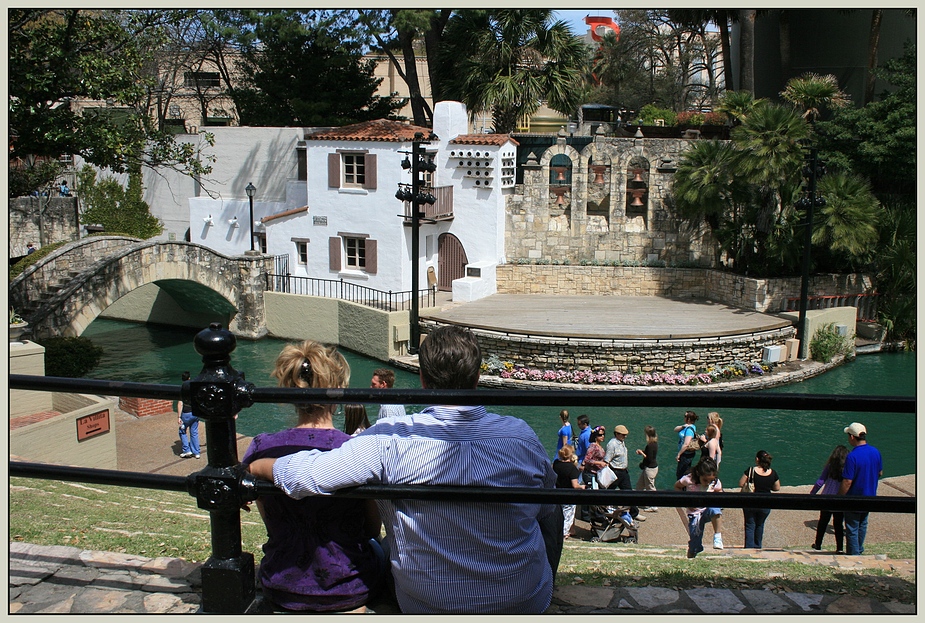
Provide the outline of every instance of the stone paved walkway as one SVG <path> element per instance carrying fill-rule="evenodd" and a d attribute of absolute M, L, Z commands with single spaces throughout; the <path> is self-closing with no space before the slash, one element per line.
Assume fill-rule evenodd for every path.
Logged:
<path fill-rule="evenodd" d="M 153 558 L 106 552 L 88 551 L 66 546 L 44 546 L 15 542 L 10 544 L 10 614 L 118 613 L 129 614 L 180 614 L 197 612 L 200 604 L 200 565 L 173 558 Z M 684 614 L 915 614 L 915 605 L 892 602 L 883 603 L 864 596 L 850 595 L 790 593 L 776 590 L 695 588 L 684 590 L 661 587 L 591 587 L 561 575 L 548 614 Z M 889 561 L 879 556 L 852 557 L 773 550 L 727 550 L 722 554 L 771 559 L 789 559 L 817 564 L 835 564 L 847 570 L 900 567 L 907 573 L 914 573 L 914 561 Z M 658 551 L 646 550 L 647 555 Z"/>

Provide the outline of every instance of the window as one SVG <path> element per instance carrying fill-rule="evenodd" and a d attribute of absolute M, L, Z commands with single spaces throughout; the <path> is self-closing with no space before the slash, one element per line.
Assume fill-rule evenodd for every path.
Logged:
<path fill-rule="evenodd" d="M 346 262 L 346 267 L 365 270 L 366 264 L 366 258 L 365 239 L 359 238 L 344 238 Z"/>
<path fill-rule="evenodd" d="M 370 275 L 377 273 L 377 241 L 363 234 L 351 233 L 339 233 L 339 236 L 329 237 L 329 269 L 347 276 L 363 273 Z"/>
<path fill-rule="evenodd" d="M 256 246 L 258 250 L 262 253 L 267 254 L 267 240 L 266 233 L 262 232 L 254 232 Z"/>
<path fill-rule="evenodd" d="M 308 261 L 308 243 L 304 241 L 295 241 L 298 258 L 298 263 L 301 265 L 307 265 Z"/>
<path fill-rule="evenodd" d="M 343 186 L 350 187 L 363 187 L 365 184 L 365 154 L 343 154 Z"/>
<path fill-rule="evenodd" d="M 360 151 L 339 151 L 328 155 L 328 176 L 329 188 L 348 189 L 347 192 L 357 192 L 353 189 L 376 189 L 376 155 Z"/>
<path fill-rule="evenodd" d="M 201 88 L 216 87 L 220 86 L 220 76 L 218 72 L 186 72 L 184 75 L 184 86 L 190 88 Z"/>

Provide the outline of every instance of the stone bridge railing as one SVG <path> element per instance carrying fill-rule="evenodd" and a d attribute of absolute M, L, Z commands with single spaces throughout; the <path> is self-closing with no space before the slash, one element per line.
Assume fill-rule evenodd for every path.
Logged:
<path fill-rule="evenodd" d="M 140 239 L 121 236 L 91 236 L 65 245 L 28 267 L 19 275 L 11 281 L 9 288 L 10 305 L 28 320 L 42 305 L 43 301 L 49 299 L 69 281 L 86 270 L 101 259 L 109 256 L 118 251 L 140 243 Z"/>
<path fill-rule="evenodd" d="M 104 310 L 117 300 L 142 286 L 153 283 L 162 286 L 179 282 L 190 282 L 198 286 L 191 291 L 187 288 L 173 289 L 173 293 L 186 299 L 177 302 L 191 307 L 197 307 L 197 295 L 210 302 L 218 320 L 227 321 L 232 332 L 243 337 L 257 339 L 266 333 L 264 298 L 266 275 L 273 267 L 273 256 L 254 254 L 230 258 L 201 245 L 185 242 L 143 241 L 114 238 L 88 245 L 68 245 L 50 256 L 61 272 L 56 272 L 49 262 L 42 262 L 16 279 L 10 286 L 11 304 L 27 311 L 24 315 L 30 323 L 34 336 L 79 335 Z M 75 254 L 69 259 L 63 257 L 69 250 Z"/>

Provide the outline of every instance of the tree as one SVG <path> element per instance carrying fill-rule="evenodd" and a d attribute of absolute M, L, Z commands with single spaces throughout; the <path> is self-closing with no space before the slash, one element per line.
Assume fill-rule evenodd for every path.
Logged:
<path fill-rule="evenodd" d="M 435 10 L 418 9 L 414 10 L 358 10 L 360 21 L 368 28 L 370 36 L 377 42 L 381 51 L 386 54 L 399 76 L 408 85 L 414 125 L 429 126 L 433 121 L 433 111 L 423 95 L 417 67 L 417 60 L 422 40 L 427 61 L 428 75 L 433 101 L 444 99 L 439 91 L 436 65 L 444 30 L 454 10 L 448 9 Z M 396 57 L 394 47 L 401 51 L 401 61 Z"/>
<path fill-rule="evenodd" d="M 393 117 L 404 103 L 389 97 L 376 96 L 375 92 L 381 80 L 374 77 L 375 61 L 363 61 L 361 47 L 352 29 L 340 23 L 337 15 L 318 11 L 273 10 L 243 12 L 254 34 L 242 42 L 240 67 L 246 86 L 239 86 L 232 93 L 242 124 L 260 126 L 294 126 L 343 125 L 368 120 Z"/>
<path fill-rule="evenodd" d="M 191 175 L 209 173 L 210 166 L 199 159 L 197 146 L 175 141 L 173 136 L 158 129 L 145 105 L 149 91 L 154 85 L 153 77 L 147 70 L 153 54 L 163 40 L 163 27 L 171 15 L 160 11 L 130 11 L 55 9 L 9 9 L 9 124 L 12 137 L 10 155 L 11 164 L 35 157 L 56 158 L 63 154 L 79 155 L 92 164 L 121 172 L 142 166 L 154 167 L 171 166 Z M 76 100 L 107 102 L 94 109 L 78 110 Z"/>
<path fill-rule="evenodd" d="M 127 188 L 112 177 L 98 179 L 96 171 L 87 165 L 78 172 L 78 179 L 84 211 L 81 215 L 81 224 L 101 224 L 105 231 L 112 234 L 121 234 L 146 239 L 162 234 L 163 228 L 159 220 L 150 213 L 150 208 L 142 198 L 141 171 L 137 168 L 129 172 L 129 180 Z"/>
<path fill-rule="evenodd" d="M 439 91 L 445 97 L 464 102 L 472 115 L 491 111 L 495 133 L 509 133 L 515 129 L 520 119 L 535 112 L 544 100 L 553 109 L 566 114 L 574 112 L 580 102 L 584 84 L 587 51 L 581 40 L 573 36 L 563 21 L 552 22 L 552 11 L 543 9 L 489 11 L 472 9 L 458 12 L 448 21 L 440 53 Z"/>
<path fill-rule="evenodd" d="M 783 99 L 803 109 L 803 117 L 812 124 L 821 116 L 823 108 L 833 109 L 842 108 L 849 105 L 851 101 L 849 96 L 839 88 L 836 77 L 830 74 L 822 76 L 814 73 L 806 73 L 799 77 L 790 79 L 781 93 Z"/>

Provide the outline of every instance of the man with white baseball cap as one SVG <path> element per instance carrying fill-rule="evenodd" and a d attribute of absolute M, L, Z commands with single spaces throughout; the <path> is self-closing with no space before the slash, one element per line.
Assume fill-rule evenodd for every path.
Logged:
<path fill-rule="evenodd" d="M 879 479 L 882 475 L 882 458 L 880 452 L 874 447 L 868 444 L 866 439 L 867 431 L 863 424 L 855 422 L 844 429 L 852 449 L 848 455 L 843 470 L 843 478 L 839 492 L 841 495 L 876 496 Z M 868 512 L 844 511 L 846 550 L 847 555 L 861 555 L 864 551 L 863 545 L 866 535 L 868 520 Z"/>

